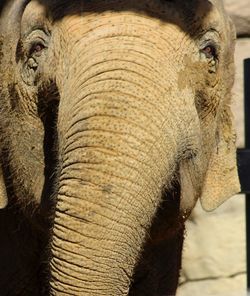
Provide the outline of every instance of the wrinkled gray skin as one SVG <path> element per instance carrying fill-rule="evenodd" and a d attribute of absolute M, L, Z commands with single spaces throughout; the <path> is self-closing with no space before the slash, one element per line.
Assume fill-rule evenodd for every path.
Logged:
<path fill-rule="evenodd" d="M 233 58 L 235 34 L 231 22 L 225 14 L 220 1 L 196 0 L 185 1 L 141 0 L 79 0 L 75 1 L 45 0 L 14 0 L 2 2 L 0 22 L 0 157 L 0 201 L 1 241 L 0 264 L 1 273 L 0 284 L 1 295 L 97 295 L 115 296 L 130 295 L 175 295 L 181 262 L 184 223 L 199 197 L 205 210 L 213 210 L 239 189 L 235 160 L 235 139 L 230 108 L 234 71 Z"/>

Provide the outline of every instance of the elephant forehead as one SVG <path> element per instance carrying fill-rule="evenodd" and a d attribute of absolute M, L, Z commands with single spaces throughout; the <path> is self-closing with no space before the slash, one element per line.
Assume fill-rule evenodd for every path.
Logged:
<path fill-rule="evenodd" d="M 137 38 L 144 37 L 148 39 L 152 38 L 159 43 L 161 41 L 157 39 L 165 39 L 168 43 L 172 42 L 172 47 L 180 45 L 174 41 L 179 41 L 175 39 L 182 38 L 184 33 L 180 27 L 173 23 L 167 23 L 155 18 L 149 18 L 148 16 L 131 11 L 111 12 L 110 11 L 96 14 L 87 14 L 85 17 L 72 15 L 66 16 L 61 23 L 61 27 L 66 30 L 72 38 L 81 38 L 82 36 L 94 39 L 100 37 L 110 37 L 114 36 L 133 37 Z"/>
<path fill-rule="evenodd" d="M 55 0 L 51 2 L 47 1 L 51 15 L 53 20 L 60 20 L 66 16 L 73 15 L 84 16 L 89 15 L 102 14 L 106 12 L 109 17 L 111 13 L 132 12 L 143 15 L 150 19 L 154 18 L 158 20 L 158 25 L 163 25 L 163 23 L 173 23 L 179 26 L 184 30 L 192 30 L 196 23 L 199 23 L 204 16 L 210 13 L 214 5 L 209 0 L 187 1 L 183 1 L 179 0 L 173 1 L 145 0 L 140 0 L 136 1 L 132 0 L 102 0 L 88 1 L 84 0 L 72 1 L 63 1 Z M 220 8 L 221 4 L 214 3 Z"/>

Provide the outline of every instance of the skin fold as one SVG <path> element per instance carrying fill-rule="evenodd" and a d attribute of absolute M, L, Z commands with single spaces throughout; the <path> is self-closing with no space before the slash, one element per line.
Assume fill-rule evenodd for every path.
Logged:
<path fill-rule="evenodd" d="M 0 9 L 0 199 L 1 242 L 0 265 L 2 272 L 0 284 L 1 295 L 61 295 L 152 296 L 175 295 L 178 284 L 184 233 L 184 223 L 199 198 L 204 209 L 210 212 L 239 190 L 235 156 L 235 136 L 230 108 L 234 69 L 233 57 L 235 36 L 234 27 L 225 12 L 221 1 L 197 0 L 184 1 L 180 0 L 74 0 L 12 0 L 2 2 Z"/>

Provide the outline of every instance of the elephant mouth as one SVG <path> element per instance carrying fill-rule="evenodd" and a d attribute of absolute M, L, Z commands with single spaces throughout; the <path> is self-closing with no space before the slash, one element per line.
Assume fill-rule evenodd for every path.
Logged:
<path fill-rule="evenodd" d="M 181 187 L 177 173 L 174 174 L 175 177 L 170 188 L 163 190 L 162 195 L 161 202 L 155 213 L 149 233 L 150 233 L 150 237 L 152 241 L 157 242 L 166 240 L 170 238 L 174 235 L 181 229 L 183 229 L 186 218 L 183 214 L 180 209 L 180 205 Z"/>

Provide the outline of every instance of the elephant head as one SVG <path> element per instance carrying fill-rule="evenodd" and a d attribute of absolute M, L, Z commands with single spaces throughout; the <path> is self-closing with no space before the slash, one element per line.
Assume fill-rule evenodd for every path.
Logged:
<path fill-rule="evenodd" d="M 235 136 L 230 108 L 234 69 L 233 57 L 235 34 L 233 25 L 225 13 L 221 1 L 213 0 L 168 1 L 154 0 L 90 0 L 69 1 L 63 0 L 13 0 L 3 2 L 0 23 L 0 77 L 1 189 L 0 204 L 3 208 L 8 202 L 21 204 L 25 210 L 28 203 L 41 210 L 52 199 L 54 215 L 51 237 L 50 283 L 52 295 L 127 295 L 135 267 L 144 245 L 146 237 L 158 210 L 162 206 L 163 192 L 167 193 L 166 208 L 176 203 L 178 210 L 174 214 L 169 211 L 168 215 L 179 221 L 184 221 L 200 197 L 204 210 L 213 210 L 239 189 L 235 157 Z M 180 195 L 173 193 L 176 187 L 180 188 Z"/>

